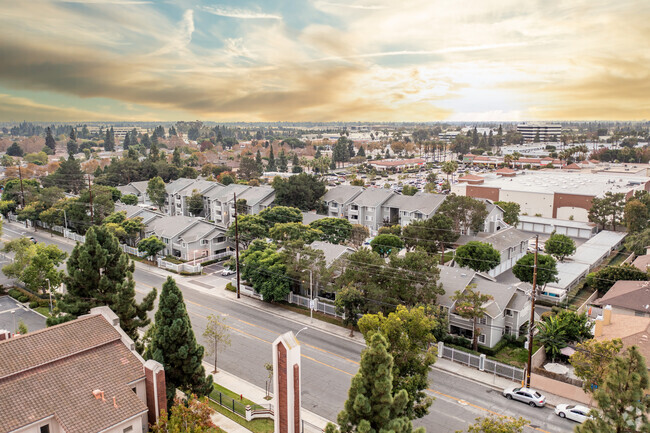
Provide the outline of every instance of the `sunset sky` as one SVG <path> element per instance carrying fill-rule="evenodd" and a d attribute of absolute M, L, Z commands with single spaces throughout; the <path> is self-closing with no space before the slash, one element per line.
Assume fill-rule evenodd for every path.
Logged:
<path fill-rule="evenodd" d="M 0 0 L 0 121 L 36 120 L 41 121 L 125 120 L 306 121 L 574 120 L 641 120 L 650 118 L 650 0 L 479 0 L 369 0 L 219 1 L 183 0 Z"/>

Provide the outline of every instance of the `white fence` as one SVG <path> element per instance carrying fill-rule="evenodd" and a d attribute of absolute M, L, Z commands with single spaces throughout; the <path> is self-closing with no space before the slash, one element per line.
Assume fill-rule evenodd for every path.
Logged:
<path fill-rule="evenodd" d="M 485 354 L 476 355 L 449 347 L 445 346 L 443 342 L 438 342 L 438 356 L 449 359 L 454 362 L 457 362 L 487 372 L 516 381 L 522 381 L 524 378 L 524 370 L 513 366 L 488 359 Z"/>
<path fill-rule="evenodd" d="M 210 261 L 223 259 L 224 258 L 233 256 L 236 253 L 233 251 L 227 251 L 222 253 L 221 253 L 203 257 L 199 258 L 195 260 L 188 261 L 187 264 L 193 265 L 204 263 Z"/>
<path fill-rule="evenodd" d="M 183 263 L 177 264 L 169 262 L 159 257 L 157 261 L 159 267 L 163 269 L 171 270 L 178 273 L 184 272 L 189 273 L 200 273 L 202 270 L 202 266 L 199 264 L 195 265 L 191 265 L 187 263 Z"/>
<path fill-rule="evenodd" d="M 318 298 L 314 298 L 313 306 L 313 310 L 319 312 L 335 317 L 345 318 L 345 316 L 337 313 L 335 305 Z M 302 306 L 306 308 L 310 308 L 310 298 L 303 296 L 294 294 L 290 292 L 285 299 L 286 302 Z M 255 291 L 252 287 L 241 284 L 240 287 L 240 294 L 260 300 L 263 300 L 263 296 L 259 293 Z"/>

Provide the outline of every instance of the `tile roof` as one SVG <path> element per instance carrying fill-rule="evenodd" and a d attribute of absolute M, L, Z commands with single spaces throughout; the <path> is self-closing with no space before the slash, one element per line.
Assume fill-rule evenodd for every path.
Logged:
<path fill-rule="evenodd" d="M 383 188 L 381 189 L 369 189 L 365 190 L 355 198 L 352 202 L 360 206 L 375 207 L 382 205 L 387 200 L 395 193 L 392 191 Z"/>
<path fill-rule="evenodd" d="M 647 272 L 648 268 L 650 265 L 650 255 L 641 255 L 636 258 L 632 264 L 632 265 L 645 272 Z"/>
<path fill-rule="evenodd" d="M 352 200 L 364 191 L 364 188 L 360 186 L 344 185 L 340 185 L 328 190 L 323 197 L 322 200 L 326 202 L 335 201 L 335 202 L 344 204 Z"/>
<path fill-rule="evenodd" d="M 134 381 L 144 379 L 143 363 L 122 343 L 120 334 L 102 315 L 93 315 L 12 339 L 0 342 L 0 410 L 0 433 L 8 432 L 45 418 L 55 417 L 66 433 L 90 433 L 102 431 L 116 424 L 146 411 L 147 407 L 131 389 Z M 96 400 L 92 393 L 96 389 L 104 390 L 106 401 Z M 113 397 L 116 397 L 117 409 L 113 404 Z"/>
<path fill-rule="evenodd" d="M 419 192 L 412 196 L 394 194 L 382 205 L 386 207 L 397 208 L 401 211 L 420 211 L 425 215 L 429 215 L 436 211 L 444 201 L 446 197 L 445 195 Z"/>
<path fill-rule="evenodd" d="M 615 283 L 607 292 L 604 296 L 596 300 L 594 304 L 601 305 L 611 305 L 619 308 L 646 313 L 650 313 L 650 282 L 646 281 L 626 281 L 620 280 Z"/>

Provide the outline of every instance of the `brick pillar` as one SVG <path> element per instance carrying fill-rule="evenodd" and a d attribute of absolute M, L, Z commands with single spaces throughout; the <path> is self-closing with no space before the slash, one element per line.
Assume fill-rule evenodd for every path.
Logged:
<path fill-rule="evenodd" d="M 278 343 L 277 347 L 278 367 L 278 407 L 275 416 L 279 418 L 279 433 L 288 433 L 288 417 L 287 402 L 288 398 L 287 375 L 286 349 L 282 343 Z"/>
<path fill-rule="evenodd" d="M 167 409 L 166 385 L 165 378 L 164 367 L 159 362 L 152 360 L 147 360 L 144 365 L 146 392 L 146 399 L 148 410 L 148 422 L 151 424 L 155 424 L 159 417 L 161 411 Z"/>
<path fill-rule="evenodd" d="M 294 419 L 294 433 L 300 432 L 300 419 L 301 421 L 300 412 L 300 406 L 301 402 L 300 399 L 300 373 L 298 364 L 294 364 L 293 369 L 293 391 L 294 399 L 293 403 Z"/>
<path fill-rule="evenodd" d="M 301 425 L 300 418 L 300 407 L 301 403 L 300 392 L 301 387 L 300 380 L 300 345 L 291 331 L 278 337 L 273 343 L 274 391 L 273 403 L 274 409 L 274 425 L 276 433 L 299 433 Z"/>

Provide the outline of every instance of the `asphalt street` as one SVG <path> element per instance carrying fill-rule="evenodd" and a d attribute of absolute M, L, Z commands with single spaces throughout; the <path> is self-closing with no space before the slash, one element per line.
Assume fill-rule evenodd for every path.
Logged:
<path fill-rule="evenodd" d="M 290 330 L 296 333 L 304 328 L 303 324 L 289 320 L 265 309 L 263 302 L 255 307 L 221 296 L 230 277 L 221 277 L 219 266 L 208 269 L 216 273 L 199 277 L 176 277 L 179 286 L 183 292 L 189 315 L 198 341 L 204 342 L 202 335 L 209 315 L 221 315 L 231 330 L 232 345 L 219 353 L 219 367 L 261 388 L 265 388 L 268 374 L 263 365 L 271 360 L 271 343 L 281 334 Z M 440 370 L 433 369 L 430 375 L 430 394 L 436 399 L 427 416 L 414 423 L 419 426 L 425 426 L 428 432 L 453 432 L 466 429 L 476 418 L 496 414 L 516 417 L 521 416 L 532 422 L 526 431 L 557 432 L 571 432 L 575 425 L 570 421 L 557 417 L 551 408 L 532 408 L 524 404 L 507 400 L 498 391 L 486 386 Z M 346 331 L 338 335 L 311 328 L 301 331 L 299 338 L 302 346 L 303 407 L 327 419 L 335 420 L 345 401 L 352 376 L 357 372 L 363 346 L 345 338 Z M 49 233 L 24 229 L 20 225 L 5 223 L 3 239 L 15 238 L 24 232 L 42 242 L 57 244 L 62 250 L 70 252 L 73 246 L 57 236 L 51 237 Z M 166 277 L 137 267 L 135 273 L 137 297 L 140 299 L 154 287 L 159 291 Z M 185 280 L 206 290 L 200 291 L 186 285 Z"/>

